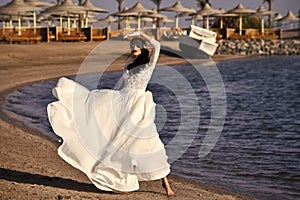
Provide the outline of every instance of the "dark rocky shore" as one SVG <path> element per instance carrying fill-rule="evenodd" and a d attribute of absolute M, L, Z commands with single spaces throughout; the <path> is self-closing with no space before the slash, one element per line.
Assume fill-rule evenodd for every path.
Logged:
<path fill-rule="evenodd" d="M 243 40 L 219 40 L 218 43 L 219 45 L 215 53 L 217 55 L 300 55 L 300 40 L 276 40 L 256 39 L 247 39 Z"/>

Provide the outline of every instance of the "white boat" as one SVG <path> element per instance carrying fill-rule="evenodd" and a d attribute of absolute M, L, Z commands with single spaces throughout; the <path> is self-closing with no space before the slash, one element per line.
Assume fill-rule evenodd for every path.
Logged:
<path fill-rule="evenodd" d="M 180 36 L 179 41 L 179 47 L 182 52 L 186 55 L 192 54 L 201 54 L 205 57 L 213 56 L 218 46 L 216 42 L 216 38 L 217 34 L 215 32 L 193 25 L 191 25 L 191 29 L 189 35 L 184 35 Z"/>

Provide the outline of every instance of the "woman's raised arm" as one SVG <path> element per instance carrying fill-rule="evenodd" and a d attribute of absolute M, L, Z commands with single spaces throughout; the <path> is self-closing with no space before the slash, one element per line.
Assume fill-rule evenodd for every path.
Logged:
<path fill-rule="evenodd" d="M 140 32 L 140 35 L 152 45 L 152 51 L 149 64 L 149 67 L 155 67 L 156 64 L 159 56 L 160 50 L 160 43 L 153 38 L 152 38 L 148 35 L 142 32 Z"/>

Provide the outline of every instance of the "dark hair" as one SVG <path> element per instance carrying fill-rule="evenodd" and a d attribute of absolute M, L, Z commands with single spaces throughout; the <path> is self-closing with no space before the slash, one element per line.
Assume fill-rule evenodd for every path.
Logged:
<path fill-rule="evenodd" d="M 149 50 L 147 48 L 145 40 L 144 40 L 140 38 L 135 38 L 130 41 L 130 47 L 134 42 L 138 41 L 142 42 L 141 54 L 136 57 L 133 62 L 128 65 L 127 68 L 132 73 L 137 73 L 142 69 L 144 68 L 146 64 L 148 64 L 150 60 L 149 55 Z"/>

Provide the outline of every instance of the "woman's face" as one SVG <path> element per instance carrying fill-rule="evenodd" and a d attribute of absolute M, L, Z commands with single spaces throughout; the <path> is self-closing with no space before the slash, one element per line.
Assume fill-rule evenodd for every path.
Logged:
<path fill-rule="evenodd" d="M 134 42 L 130 44 L 130 47 L 132 55 L 137 56 L 141 54 L 141 50 L 143 47 L 143 43 L 140 41 L 134 41 Z"/>

